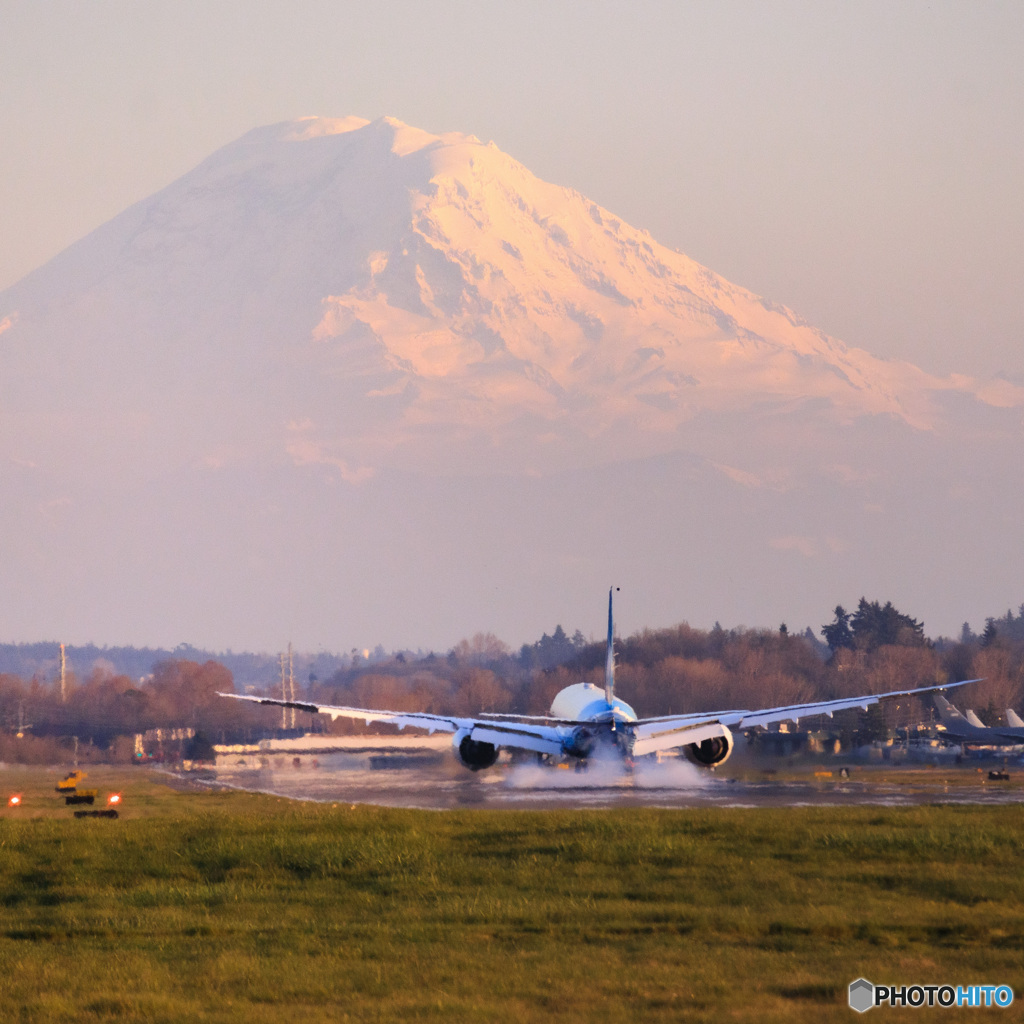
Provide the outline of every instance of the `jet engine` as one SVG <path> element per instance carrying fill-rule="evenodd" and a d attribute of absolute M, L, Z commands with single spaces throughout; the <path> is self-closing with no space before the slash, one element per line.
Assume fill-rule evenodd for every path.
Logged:
<path fill-rule="evenodd" d="M 595 737 L 593 731 L 585 726 L 578 726 L 573 730 L 568 738 L 564 740 L 562 744 L 564 753 L 570 756 L 582 759 L 589 757 L 593 750 L 595 743 Z"/>
<path fill-rule="evenodd" d="M 732 753 L 734 744 L 731 732 L 723 725 L 721 727 L 723 735 L 711 737 L 700 742 L 687 745 L 683 749 L 684 756 L 693 763 L 705 767 L 713 767 L 724 763 Z"/>
<path fill-rule="evenodd" d="M 462 729 L 455 733 L 453 740 L 453 747 L 461 763 L 467 768 L 473 771 L 477 771 L 491 767 L 496 762 L 499 752 L 499 748 L 493 744 L 472 740 L 470 730 Z"/>

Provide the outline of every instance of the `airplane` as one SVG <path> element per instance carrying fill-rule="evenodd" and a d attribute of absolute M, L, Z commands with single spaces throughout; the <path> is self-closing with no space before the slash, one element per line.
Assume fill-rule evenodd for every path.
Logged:
<path fill-rule="evenodd" d="M 608 631 L 603 688 L 588 682 L 575 683 L 561 690 L 554 698 L 548 716 L 535 716 L 483 713 L 476 718 L 426 713 L 367 709 L 229 693 L 218 695 L 259 704 L 279 706 L 351 719 L 425 729 L 429 733 L 450 731 L 455 755 L 464 766 L 474 772 L 494 766 L 502 749 L 532 752 L 584 766 L 589 758 L 607 752 L 618 754 L 628 765 L 637 757 L 669 750 L 680 750 L 693 764 L 712 769 L 726 762 L 735 747 L 734 731 L 818 715 L 831 716 L 837 711 L 858 707 L 864 709 L 886 698 L 911 695 L 966 685 L 974 680 L 811 703 L 756 710 L 733 710 L 640 718 L 631 706 L 614 695 L 615 673 L 613 587 L 608 597 Z"/>
<path fill-rule="evenodd" d="M 1007 709 L 1007 726 L 986 727 L 972 710 L 963 714 L 945 698 L 940 694 L 935 694 L 933 699 L 941 721 L 939 734 L 941 738 L 948 739 L 960 744 L 994 746 L 1016 746 L 1024 744 L 1024 724 L 1012 709 Z"/>

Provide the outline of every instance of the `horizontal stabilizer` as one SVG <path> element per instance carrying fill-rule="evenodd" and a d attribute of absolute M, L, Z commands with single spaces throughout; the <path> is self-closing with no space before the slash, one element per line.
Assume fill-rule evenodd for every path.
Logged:
<path fill-rule="evenodd" d="M 667 750 L 692 744 L 700 744 L 706 740 L 729 735 L 719 721 L 710 723 L 681 725 L 677 727 L 659 728 L 653 723 L 639 726 L 636 731 L 636 738 L 632 750 L 634 756 L 641 756 L 659 751 Z"/>

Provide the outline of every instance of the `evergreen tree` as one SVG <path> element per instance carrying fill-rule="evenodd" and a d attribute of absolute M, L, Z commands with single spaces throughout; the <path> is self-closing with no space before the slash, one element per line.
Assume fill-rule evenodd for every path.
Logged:
<path fill-rule="evenodd" d="M 857 611 L 850 617 L 850 625 L 853 635 L 853 645 L 857 648 L 871 651 L 885 645 L 923 646 L 927 644 L 923 629 L 923 624 L 909 616 L 900 612 L 888 600 L 883 607 L 878 601 L 868 602 L 863 596 L 859 602 Z"/>
<path fill-rule="evenodd" d="M 841 605 L 837 605 L 834 612 L 835 617 L 833 622 L 822 627 L 821 632 L 833 654 L 841 648 L 853 648 L 854 644 L 853 632 L 850 627 L 850 616 Z"/>
<path fill-rule="evenodd" d="M 994 619 L 990 617 L 986 619 L 986 625 L 981 637 L 981 646 L 986 648 L 992 645 L 997 638 L 998 632 Z"/>
<path fill-rule="evenodd" d="M 524 668 L 537 668 L 548 670 L 572 660 L 587 643 L 578 629 L 571 640 L 559 623 L 551 636 L 544 633 L 539 641 L 531 645 L 525 644 L 520 648 L 519 661 Z"/>

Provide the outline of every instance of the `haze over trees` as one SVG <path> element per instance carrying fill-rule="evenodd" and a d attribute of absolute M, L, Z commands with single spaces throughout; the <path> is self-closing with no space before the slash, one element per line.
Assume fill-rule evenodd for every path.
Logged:
<path fill-rule="evenodd" d="M 643 715 L 788 704 L 982 677 L 963 701 L 991 725 L 1000 722 L 1009 706 L 1021 711 L 1024 703 L 1024 608 L 988 619 L 980 636 L 966 625 L 958 639 L 927 639 L 922 623 L 891 605 L 861 598 L 854 613 L 836 606 L 832 620 L 821 627 L 824 645 L 812 633 L 761 629 L 696 629 L 685 623 L 662 629 L 647 629 L 617 641 L 617 693 Z M 52 763 L 67 759 L 75 736 L 81 757 L 126 760 L 132 756 L 134 735 L 153 728 L 191 730 L 206 742 L 251 739 L 281 728 L 281 710 L 240 705 L 215 695 L 236 688 L 230 671 L 218 662 L 171 658 L 159 661 L 145 680 L 137 681 L 99 661 L 83 680 L 71 676 L 65 701 L 54 678 L 23 678 L 11 673 L 0 674 L 0 760 L 34 760 Z M 558 689 L 582 679 L 602 683 L 606 645 L 587 641 L 578 630 L 570 637 L 561 625 L 515 653 L 493 634 L 476 634 L 442 654 L 383 653 L 370 662 L 358 653 L 321 681 L 313 672 L 298 682 L 299 697 L 332 704 L 467 715 L 483 711 L 544 715 Z M 898 711 L 869 725 L 876 731 L 930 718 L 929 704 L 905 700 Z M 325 729 L 339 733 L 364 731 L 362 724 L 341 720 L 332 723 L 300 712 L 296 727 Z M 844 728 L 866 729 L 855 711 Z M 263 691 L 276 696 L 281 690 L 270 684 Z"/>

